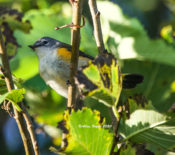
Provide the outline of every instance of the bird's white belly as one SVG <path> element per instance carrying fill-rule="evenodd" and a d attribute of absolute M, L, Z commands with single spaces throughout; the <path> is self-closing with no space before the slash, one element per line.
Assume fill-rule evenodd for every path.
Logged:
<path fill-rule="evenodd" d="M 43 58 L 39 61 L 39 68 L 41 77 L 43 78 L 47 85 L 48 85 L 53 89 L 59 94 L 67 98 L 68 91 L 67 84 L 66 84 L 69 79 L 70 73 L 70 65 L 66 62 L 62 60 L 56 60 L 55 62 L 55 57 L 52 57 L 48 58 L 48 56 Z M 87 64 L 88 61 L 86 60 L 79 60 L 79 67 L 83 65 Z"/>
<path fill-rule="evenodd" d="M 63 84 L 67 82 L 65 81 L 59 81 L 59 83 L 57 82 L 53 79 L 54 80 L 47 80 L 46 84 L 47 82 L 47 86 L 48 85 L 53 89 L 59 94 L 65 97 L 66 98 L 67 98 L 68 90 L 66 84 L 64 85 L 59 84 L 62 83 Z"/>
<path fill-rule="evenodd" d="M 43 58 L 39 63 L 39 68 L 41 77 L 43 78 L 47 85 L 48 85 L 53 89 L 59 94 L 67 98 L 67 85 L 66 83 L 69 78 L 69 65 L 63 63 L 66 63 L 62 61 L 59 61 L 55 62 L 50 59 L 46 58 L 47 59 Z"/>

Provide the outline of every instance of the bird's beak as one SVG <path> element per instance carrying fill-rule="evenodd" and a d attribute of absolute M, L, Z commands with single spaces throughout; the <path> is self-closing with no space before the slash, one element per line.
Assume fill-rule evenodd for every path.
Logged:
<path fill-rule="evenodd" d="M 32 45 L 27 46 L 29 47 L 33 50 L 34 50 L 39 47 L 43 45 L 43 43 L 38 41 L 36 42 Z"/>
<path fill-rule="evenodd" d="M 33 45 L 28 45 L 28 47 L 29 47 L 33 50 L 35 50 L 36 47 Z"/>

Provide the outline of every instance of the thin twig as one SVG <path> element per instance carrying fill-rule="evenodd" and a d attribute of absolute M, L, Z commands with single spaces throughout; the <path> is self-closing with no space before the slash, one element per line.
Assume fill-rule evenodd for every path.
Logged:
<path fill-rule="evenodd" d="M 68 88 L 68 94 L 67 107 L 70 111 L 71 113 L 71 108 L 75 106 L 76 100 L 76 91 L 77 91 L 75 83 L 74 78 L 77 72 L 78 62 L 79 53 L 80 37 L 81 19 L 83 3 L 84 0 L 70 0 L 70 2 L 72 6 L 72 24 L 74 25 L 71 30 L 71 37 L 72 49 L 72 53 L 70 65 L 70 78 Z M 62 144 L 61 146 L 63 150 L 65 148 L 67 144 L 65 140 L 66 136 L 66 133 L 63 133 L 62 136 Z"/>
<path fill-rule="evenodd" d="M 40 154 L 39 149 L 38 143 L 36 138 L 32 122 L 30 117 L 27 111 L 26 112 L 26 107 L 25 109 L 24 105 L 22 105 L 23 107 L 23 112 L 22 113 L 27 125 L 27 128 L 30 135 L 34 151 L 35 155 L 39 155 Z"/>
<path fill-rule="evenodd" d="M 101 24 L 100 19 L 100 13 L 97 8 L 96 0 L 89 0 L 89 5 L 92 18 L 93 22 L 94 30 L 94 35 L 98 49 L 99 53 L 103 53 L 105 50 L 103 39 Z"/>
<path fill-rule="evenodd" d="M 69 28 L 78 27 L 76 28 L 81 28 L 85 26 L 85 17 L 83 16 L 82 15 L 83 23 L 82 25 L 74 25 L 73 23 L 64 25 L 63 26 L 55 27 L 55 30 L 57 30 L 69 27 Z"/>
<path fill-rule="evenodd" d="M 24 119 L 22 115 L 22 113 L 18 112 L 14 105 L 12 103 L 14 113 L 14 117 L 17 123 L 19 130 L 19 131 L 21 135 L 24 146 L 25 151 L 26 155 L 30 155 L 33 154 L 33 148 L 32 150 L 31 140 L 28 132 L 27 129 Z M 5 81 L 7 86 L 8 91 L 12 91 L 10 90 L 14 89 L 14 86 L 11 73 L 9 65 L 8 57 L 6 52 L 1 31 L 1 26 L 0 28 L 0 53 L 4 70 Z"/>

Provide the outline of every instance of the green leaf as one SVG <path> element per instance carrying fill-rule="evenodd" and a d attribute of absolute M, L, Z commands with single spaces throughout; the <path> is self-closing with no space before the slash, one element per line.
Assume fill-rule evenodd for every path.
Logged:
<path fill-rule="evenodd" d="M 7 95 L 9 94 L 7 93 L 0 96 L 0 104 L 2 104 L 4 100 L 5 100 Z"/>
<path fill-rule="evenodd" d="M 6 83 L 5 82 L 3 74 L 0 73 L 0 95 L 5 94 L 7 91 Z"/>
<path fill-rule="evenodd" d="M 61 121 L 63 118 L 63 114 L 66 107 L 66 100 L 59 95 L 53 90 L 48 91 L 31 91 L 28 89 L 27 89 L 25 97 L 25 101 L 28 103 L 30 103 L 30 107 L 29 112 L 30 114 L 35 116 L 35 120 L 40 124 L 44 124 L 53 126 L 57 126 L 58 121 Z"/>
<path fill-rule="evenodd" d="M 67 154 L 75 155 L 79 154 L 94 155 L 109 155 L 112 145 L 113 137 L 111 133 L 109 133 L 107 129 L 103 128 L 104 123 L 105 122 L 101 123 L 100 113 L 96 111 L 92 112 L 90 109 L 86 108 L 85 107 L 82 111 L 78 110 L 77 112 L 73 112 L 70 116 L 67 111 L 65 115 L 66 127 L 69 131 L 69 133 L 67 137 L 68 139 L 68 146 L 66 147 L 64 152 Z"/>
<path fill-rule="evenodd" d="M 124 16 L 121 9 L 115 4 L 110 2 L 98 2 L 99 10 L 101 10 L 101 18 L 102 16 L 104 23 L 103 21 L 104 27 L 108 29 L 104 31 L 104 36 L 105 36 L 109 39 L 108 43 L 109 49 L 111 49 L 115 55 L 120 57 L 120 59 L 130 59 L 149 60 L 160 63 L 167 64 L 173 66 L 175 66 L 175 54 L 173 46 L 172 46 L 168 44 L 162 39 L 150 39 L 147 34 L 140 22 L 137 19 Z M 106 8 L 110 8 L 110 11 L 104 11 L 102 10 L 106 10 Z M 109 41 L 113 38 L 114 42 Z M 115 14 L 117 16 L 114 16 L 114 12 Z"/>
<path fill-rule="evenodd" d="M 20 113 L 22 111 L 18 104 L 20 102 L 23 100 L 25 92 L 25 89 L 15 89 L 11 91 L 4 94 L 0 96 L 0 103 L 1 103 L 5 100 L 7 100 L 11 102 Z"/>
<path fill-rule="evenodd" d="M 109 54 L 106 53 L 106 54 L 98 56 L 95 60 L 91 62 L 81 70 L 79 71 L 78 72 L 76 80 L 81 91 L 83 95 L 88 96 L 90 96 L 97 99 L 101 102 L 108 106 L 115 106 L 118 102 L 122 88 L 122 76 L 120 72 L 119 67 L 116 60 L 113 55 Z"/>
<path fill-rule="evenodd" d="M 0 73 L 0 95 L 4 94 L 8 92 L 6 84 L 4 77 L 4 75 Z M 23 82 L 22 79 L 18 78 L 16 78 L 16 77 L 12 75 L 12 78 L 14 83 L 17 88 L 21 88 L 22 87 L 21 84 Z"/>
<path fill-rule="evenodd" d="M 28 33 L 30 31 L 31 27 L 31 25 L 29 21 L 23 22 L 25 21 L 22 21 L 23 14 L 14 9 L 11 9 L 6 7 L 2 7 L 0 11 L 0 20 L 1 30 L 4 38 L 3 38 L 5 42 L 7 54 L 8 54 L 9 58 L 13 58 L 11 57 L 15 56 L 17 49 L 19 46 L 19 44 L 17 42 L 13 32 L 16 30 L 20 30 L 26 33 Z"/>
<path fill-rule="evenodd" d="M 148 62 L 132 60 L 125 60 L 122 70 L 124 72 L 126 72 L 139 73 L 144 76 L 144 82 L 136 88 L 131 90 L 125 90 L 123 89 L 121 96 L 122 99 L 126 101 L 127 97 L 132 96 L 137 93 L 138 95 L 138 92 L 144 94 L 145 97 L 146 95 L 147 100 L 151 101 L 153 106 L 155 107 L 157 111 L 162 112 L 167 112 L 171 106 L 174 102 L 175 94 L 174 80 L 175 72 L 174 73 L 175 68 L 171 66 L 167 65 L 160 64 Z"/>
<path fill-rule="evenodd" d="M 149 108 L 141 109 L 135 109 L 130 116 L 129 120 L 123 121 L 121 122 L 120 127 L 120 131 L 124 138 L 122 141 L 130 140 L 131 141 L 137 143 L 144 143 L 156 145 L 162 148 L 169 150 L 173 150 L 175 146 L 175 115 L 173 115 L 169 116 L 158 112 L 153 109 L 153 107 L 151 111 L 150 107 L 150 103 L 148 106 Z M 135 103 L 131 99 L 131 101 L 129 101 L 130 106 Z"/>
<path fill-rule="evenodd" d="M 156 155 L 175 155 L 175 152 L 172 152 L 164 149 L 151 144 L 147 144 L 149 145 L 146 145 L 146 149 L 151 151 L 152 152 Z"/>

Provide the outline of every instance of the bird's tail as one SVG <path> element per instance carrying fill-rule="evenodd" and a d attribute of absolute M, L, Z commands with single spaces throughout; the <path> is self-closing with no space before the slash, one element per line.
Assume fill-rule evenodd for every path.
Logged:
<path fill-rule="evenodd" d="M 136 85 L 142 82 L 143 82 L 144 77 L 142 75 L 136 74 L 122 74 L 123 81 L 122 86 L 124 89 L 131 89 L 136 87 Z"/>

